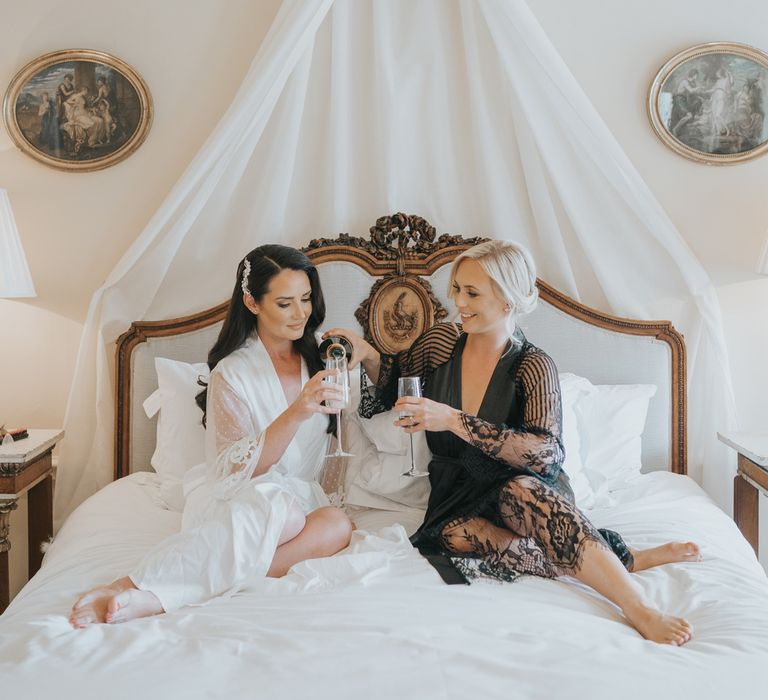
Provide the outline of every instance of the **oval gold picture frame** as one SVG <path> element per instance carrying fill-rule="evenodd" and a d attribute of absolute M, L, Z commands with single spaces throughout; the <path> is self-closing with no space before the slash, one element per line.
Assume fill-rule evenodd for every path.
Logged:
<path fill-rule="evenodd" d="M 768 149 L 768 54 L 748 45 L 729 42 L 711 42 L 691 47 L 674 55 L 658 71 L 651 85 L 648 100 L 648 114 L 655 132 L 664 143 L 680 155 L 701 163 L 721 165 L 743 162 L 764 154 Z"/>
<path fill-rule="evenodd" d="M 119 58 L 103 52 L 83 49 L 55 51 L 39 57 L 26 65 L 15 75 L 6 92 L 3 103 L 3 115 L 6 127 L 14 143 L 24 152 L 44 164 L 64 171 L 87 172 L 110 167 L 131 155 L 144 141 L 152 124 L 153 108 L 149 89 L 139 74 Z"/>

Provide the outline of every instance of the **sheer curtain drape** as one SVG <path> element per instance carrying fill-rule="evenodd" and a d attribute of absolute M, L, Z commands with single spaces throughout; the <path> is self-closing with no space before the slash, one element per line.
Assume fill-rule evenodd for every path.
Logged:
<path fill-rule="evenodd" d="M 401 211 L 423 215 L 441 231 L 514 238 L 532 248 L 542 277 L 575 298 L 613 313 L 641 318 L 669 317 L 687 336 L 690 386 L 689 472 L 727 509 L 733 469 L 714 433 L 733 424 L 733 400 L 718 302 L 707 275 L 597 114 L 522 0 L 286 0 L 227 113 L 156 214 L 91 301 L 68 405 L 56 496 L 57 520 L 112 478 L 114 340 L 133 320 L 177 317 L 221 302 L 230 290 L 232 270 L 243 254 L 263 241 L 304 244 L 312 237 L 346 231 L 362 235 L 379 215 Z"/>

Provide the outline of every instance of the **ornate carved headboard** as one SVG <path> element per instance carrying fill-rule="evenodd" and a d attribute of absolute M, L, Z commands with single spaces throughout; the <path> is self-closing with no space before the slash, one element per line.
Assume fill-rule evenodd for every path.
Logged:
<path fill-rule="evenodd" d="M 369 294 L 361 302 L 354 315 L 367 337 L 379 351 L 391 354 L 408 348 L 425 329 L 447 317 L 448 312 L 434 292 L 429 280 L 440 268 L 451 263 L 458 254 L 472 246 L 488 239 L 479 237 L 465 239 L 460 236 L 445 234 L 436 239 L 436 228 L 420 216 L 399 214 L 379 218 L 371 229 L 369 239 L 354 237 L 344 234 L 335 239 L 313 239 L 303 250 L 316 264 L 349 262 L 356 265 L 373 277 L 380 277 L 370 288 Z"/>
<path fill-rule="evenodd" d="M 319 269 L 327 308 L 325 327 L 340 326 L 357 327 L 382 351 L 391 353 L 409 346 L 424 329 L 448 316 L 447 280 L 451 262 L 459 253 L 486 238 L 443 234 L 438 237 L 434 227 L 421 217 L 399 213 L 378 219 L 366 239 L 343 233 L 334 238 L 315 238 L 303 249 Z M 654 383 L 659 388 L 652 400 L 643 440 L 643 468 L 686 473 L 686 426 L 685 347 L 681 336 L 668 321 L 649 322 L 618 318 L 584 306 L 539 280 L 540 303 L 535 311 L 519 321 L 528 338 L 551 355 L 560 369 L 585 376 L 596 383 Z M 155 419 L 145 418 L 141 403 L 156 387 L 154 357 L 165 357 L 190 362 L 204 362 L 224 320 L 227 303 L 185 318 L 156 322 L 138 321 L 117 340 L 116 389 L 115 478 L 134 472 L 148 469 L 155 442 Z"/>

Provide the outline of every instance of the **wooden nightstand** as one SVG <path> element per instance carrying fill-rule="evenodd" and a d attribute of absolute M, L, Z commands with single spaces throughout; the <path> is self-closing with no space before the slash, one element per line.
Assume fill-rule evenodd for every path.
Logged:
<path fill-rule="evenodd" d="M 9 559 L 7 554 L 10 548 L 9 533 L 10 512 L 14 510 L 21 495 L 28 492 L 28 573 L 31 578 L 40 567 L 43 556 L 40 547 L 42 543 L 51 537 L 53 529 L 53 517 L 52 513 L 53 495 L 52 450 L 64 434 L 61 430 L 29 429 L 29 437 L 6 446 L 0 445 L 0 614 L 4 611 L 10 601 Z"/>
<path fill-rule="evenodd" d="M 719 440 L 738 451 L 738 473 L 734 480 L 734 520 L 744 536 L 751 545 L 757 555 L 759 540 L 759 494 L 768 495 L 768 433 L 727 432 L 729 433 L 718 433 Z"/>

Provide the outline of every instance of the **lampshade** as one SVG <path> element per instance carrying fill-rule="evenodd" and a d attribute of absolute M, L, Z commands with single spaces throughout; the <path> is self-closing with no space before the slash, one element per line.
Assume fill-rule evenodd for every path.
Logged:
<path fill-rule="evenodd" d="M 7 192 L 0 188 L 0 298 L 23 297 L 35 297 L 36 293 L 16 226 Z"/>
<path fill-rule="evenodd" d="M 768 233 L 767 233 L 757 265 L 756 270 L 758 274 L 768 275 Z"/>

